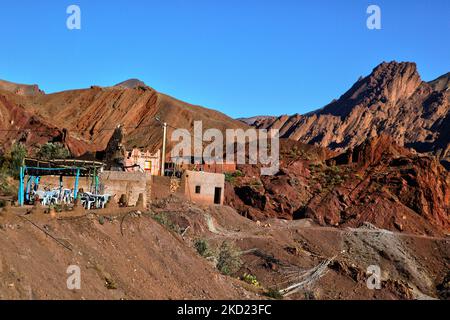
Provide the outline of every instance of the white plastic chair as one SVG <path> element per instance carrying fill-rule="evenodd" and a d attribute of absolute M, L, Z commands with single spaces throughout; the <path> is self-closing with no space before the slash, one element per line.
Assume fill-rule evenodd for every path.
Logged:
<path fill-rule="evenodd" d="M 96 201 L 92 194 L 85 192 L 87 193 L 82 194 L 81 197 L 81 202 L 84 207 L 88 210 L 90 210 L 92 206 Z"/>
<path fill-rule="evenodd" d="M 110 197 L 110 195 L 109 194 L 105 194 L 103 195 L 99 195 L 99 207 L 104 208 Z"/>

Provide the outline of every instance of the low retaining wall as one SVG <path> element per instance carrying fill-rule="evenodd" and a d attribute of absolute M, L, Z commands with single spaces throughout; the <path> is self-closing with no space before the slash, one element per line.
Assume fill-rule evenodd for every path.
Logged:
<path fill-rule="evenodd" d="M 141 192 L 144 196 L 144 203 L 148 203 L 150 200 L 152 175 L 140 172 L 105 171 L 99 174 L 100 189 L 100 193 L 115 195 L 117 202 L 121 195 L 125 194 L 128 198 L 129 205 L 135 205 Z M 59 187 L 59 176 L 42 176 L 40 184 L 41 188 L 47 186 L 51 188 L 55 188 Z M 90 191 L 91 179 L 84 177 L 79 177 L 79 189 L 86 191 Z M 63 177 L 63 187 L 73 189 L 75 184 L 75 177 Z"/>
<path fill-rule="evenodd" d="M 102 187 L 102 192 L 107 194 L 116 195 L 117 201 L 123 193 L 127 196 L 129 205 L 135 205 L 138 199 L 139 194 L 142 193 L 144 196 L 144 203 L 147 203 L 147 196 L 148 192 L 147 187 L 152 185 L 147 181 L 151 181 L 151 176 L 145 173 L 139 172 L 104 171 L 99 175 L 99 179 Z"/>

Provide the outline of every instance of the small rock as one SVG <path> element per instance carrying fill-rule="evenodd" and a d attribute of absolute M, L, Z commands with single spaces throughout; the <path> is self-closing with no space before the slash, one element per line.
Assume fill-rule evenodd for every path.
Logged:
<path fill-rule="evenodd" d="M 396 227 L 399 231 L 403 231 L 403 225 L 401 223 L 395 222 L 394 223 L 395 229 Z"/>

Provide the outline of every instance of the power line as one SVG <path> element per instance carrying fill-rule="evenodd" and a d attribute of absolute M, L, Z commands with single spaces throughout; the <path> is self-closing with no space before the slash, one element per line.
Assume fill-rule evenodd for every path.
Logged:
<path fill-rule="evenodd" d="M 112 131 L 117 130 L 118 126 L 114 127 L 105 127 L 97 129 L 92 128 L 90 129 L 72 129 L 62 128 L 64 129 L 56 128 L 50 128 L 46 130 L 42 129 L 23 128 L 21 129 L 0 129 L 0 132 L 23 132 L 47 133 L 52 130 L 62 131 L 65 129 L 70 133 L 96 132 L 100 133 L 104 131 Z M 154 127 L 154 124 L 147 124 L 149 125 L 126 126 L 120 126 L 120 128 L 125 129 L 134 129 L 134 130 L 138 129 Z M 180 131 L 187 136 L 192 137 L 197 140 L 203 143 L 205 142 L 204 140 L 199 138 L 184 131 Z M 182 129 L 174 126 L 170 124 L 166 123 L 167 126 L 175 130 Z M 162 121 L 157 117 L 151 119 L 158 122 L 162 126 Z"/>
<path fill-rule="evenodd" d="M 61 131 L 65 129 L 69 132 L 71 133 L 73 132 L 77 133 L 86 132 L 91 132 L 95 131 L 99 132 L 104 131 L 113 131 L 117 129 L 117 126 L 113 128 L 106 127 L 98 129 L 72 129 L 62 128 L 64 129 L 56 128 L 50 128 L 46 130 L 42 129 L 25 128 L 19 129 L 0 129 L 0 132 L 38 132 L 45 133 L 51 130 L 57 130 Z M 136 129 L 149 127 L 153 127 L 155 125 L 140 125 L 136 126 L 121 126 L 121 128 L 128 129 Z"/>
<path fill-rule="evenodd" d="M 167 126 L 171 128 L 177 130 L 182 129 L 184 128 L 178 128 L 167 123 L 166 124 Z M 202 143 L 206 142 L 204 140 L 199 138 L 195 136 L 195 133 L 193 136 L 194 139 L 198 139 L 197 140 L 202 142 Z M 156 122 L 157 120 L 162 126 L 162 123 L 160 119 L 156 117 L 155 118 Z M 189 137 L 193 137 L 192 136 L 189 131 L 189 133 L 186 133 L 189 134 Z M 183 130 L 182 132 L 186 135 L 184 136 L 188 136 L 186 134 Z M 185 130 L 187 130 L 186 128 Z"/>

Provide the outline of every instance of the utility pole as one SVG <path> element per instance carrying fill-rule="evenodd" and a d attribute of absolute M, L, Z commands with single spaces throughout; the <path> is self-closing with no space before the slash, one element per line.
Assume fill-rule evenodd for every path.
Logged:
<path fill-rule="evenodd" d="M 166 146 L 167 134 L 167 124 L 166 122 L 162 122 L 159 116 L 155 116 L 155 120 L 160 123 L 163 127 L 163 142 L 161 158 L 161 170 L 160 175 L 163 176 L 164 176 L 165 166 Z"/>
<path fill-rule="evenodd" d="M 167 124 L 165 121 L 163 124 L 163 143 L 161 159 L 161 176 L 164 176 L 165 166 L 166 148 L 167 129 Z"/>

